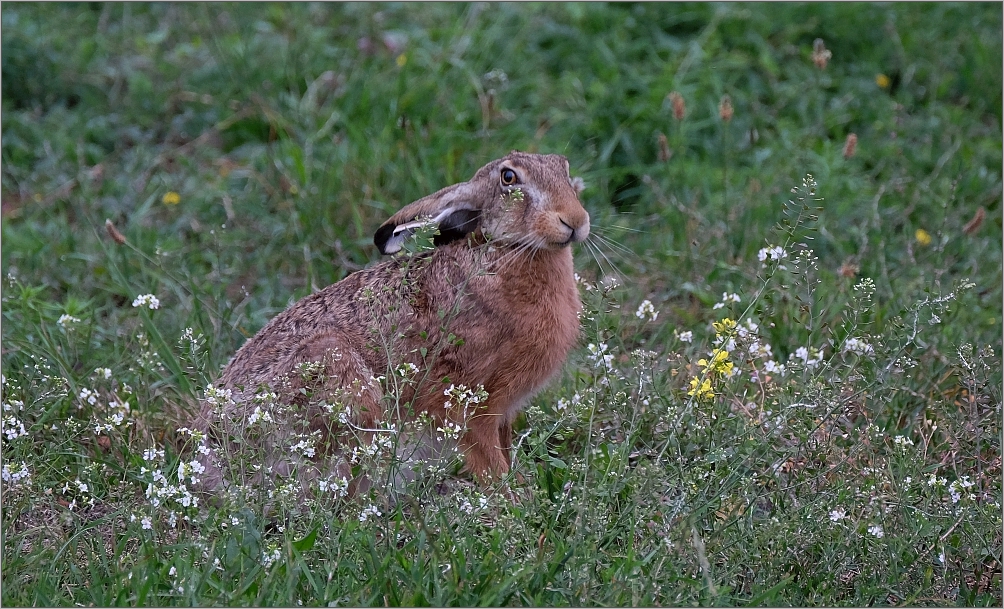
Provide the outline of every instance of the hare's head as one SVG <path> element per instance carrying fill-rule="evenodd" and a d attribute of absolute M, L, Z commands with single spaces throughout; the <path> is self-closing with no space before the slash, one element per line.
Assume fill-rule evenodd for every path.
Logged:
<path fill-rule="evenodd" d="M 477 171 L 470 181 L 453 185 L 409 204 L 386 221 L 375 234 L 374 241 L 382 253 L 387 254 L 400 250 L 404 241 L 421 225 L 431 222 L 438 225 L 439 232 L 434 241 L 437 246 L 462 238 L 471 233 L 479 232 L 496 241 L 512 243 L 535 249 L 558 249 L 583 240 L 589 235 L 589 216 L 578 199 L 579 188 L 569 175 L 568 159 L 560 155 L 540 155 L 514 151 L 504 157 L 486 165 Z"/>

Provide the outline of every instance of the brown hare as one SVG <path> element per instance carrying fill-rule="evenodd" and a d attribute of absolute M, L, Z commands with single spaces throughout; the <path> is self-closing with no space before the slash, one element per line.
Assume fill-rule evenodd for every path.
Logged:
<path fill-rule="evenodd" d="M 295 476 L 308 482 L 333 473 L 323 460 L 337 455 L 342 480 L 353 478 L 346 444 L 332 429 L 348 426 L 367 439 L 417 417 L 463 431 L 453 449 L 462 452 L 466 470 L 483 479 L 497 478 L 510 470 L 512 423 L 520 408 L 559 371 L 579 334 L 580 299 L 574 276 L 571 244 L 583 241 L 589 234 L 589 216 L 581 204 L 565 156 L 513 152 L 480 168 L 469 181 L 455 184 L 405 206 L 378 229 L 373 240 L 383 254 L 397 253 L 413 234 L 437 226 L 433 249 L 397 257 L 361 271 L 300 300 L 278 315 L 239 349 L 209 392 L 196 426 L 206 432 L 208 448 L 199 458 L 205 468 L 202 485 L 212 491 L 236 477 Z M 258 434 L 264 457 L 254 471 L 231 472 L 226 454 L 237 449 L 233 425 L 245 428 L 263 418 L 275 423 L 270 432 Z M 273 405 L 300 406 L 294 418 L 312 431 L 316 449 L 301 453 L 291 448 L 297 435 L 285 429 Z M 483 389 L 488 395 L 472 412 L 462 413 L 447 400 L 451 386 Z M 435 433 L 405 441 L 422 455 L 442 450 Z M 390 399 L 388 388 L 399 370 L 412 372 L 412 381 L 396 386 L 396 398 Z"/>

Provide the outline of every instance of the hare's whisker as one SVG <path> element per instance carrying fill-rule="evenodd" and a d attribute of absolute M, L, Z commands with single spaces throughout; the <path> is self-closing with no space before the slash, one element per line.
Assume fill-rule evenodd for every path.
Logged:
<path fill-rule="evenodd" d="M 618 266 L 614 263 L 606 253 L 604 253 L 598 242 L 595 242 L 592 244 L 596 252 L 598 252 L 613 270 L 614 274 L 621 278 L 625 277 L 624 273 L 620 270 Z M 587 243 L 589 240 L 587 238 Z"/>
<path fill-rule="evenodd" d="M 648 231 L 641 229 L 630 227 L 623 225 L 608 224 L 608 225 L 592 227 L 591 230 L 599 232 L 610 232 L 614 229 L 637 233 L 647 233 Z"/>
<path fill-rule="evenodd" d="M 598 242 L 602 243 L 624 255 L 630 256 L 634 256 L 634 252 L 622 244 L 608 237 L 606 237 L 598 233 L 591 235 L 596 238 Z"/>

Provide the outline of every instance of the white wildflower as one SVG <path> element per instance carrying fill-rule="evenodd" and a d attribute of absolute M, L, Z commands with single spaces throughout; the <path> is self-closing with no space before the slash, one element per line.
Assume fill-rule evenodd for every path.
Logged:
<path fill-rule="evenodd" d="M 874 524 L 868 527 L 868 533 L 878 538 L 884 537 L 884 531 L 882 525 Z"/>
<path fill-rule="evenodd" d="M 65 329 L 69 326 L 75 323 L 79 323 L 81 320 L 78 318 L 68 314 L 62 314 L 57 321 L 57 324 Z"/>
<path fill-rule="evenodd" d="M 786 369 L 784 364 L 779 364 L 773 360 L 768 360 L 764 365 L 764 372 L 771 374 L 776 374 L 782 376 L 786 374 Z"/>
<path fill-rule="evenodd" d="M 263 411 L 260 406 L 256 406 L 254 412 L 248 417 L 248 425 L 252 426 L 260 421 L 268 422 L 272 422 L 273 420 L 271 413 L 267 411 Z"/>
<path fill-rule="evenodd" d="M 814 368 L 822 362 L 823 358 L 823 351 L 814 347 L 806 347 L 805 346 L 797 348 L 791 360 L 797 359 L 802 360 L 802 365 L 806 368 Z"/>
<path fill-rule="evenodd" d="M 444 439 L 454 440 L 459 438 L 462 433 L 462 427 L 458 424 L 447 421 L 443 425 L 436 428 L 437 433 L 442 434 L 441 436 L 437 436 L 437 441 L 441 441 Z"/>
<path fill-rule="evenodd" d="M 178 469 L 178 476 L 179 482 L 184 482 L 186 478 L 190 479 L 192 483 L 197 483 L 198 481 L 197 475 L 201 474 L 205 472 L 205 466 L 200 462 L 196 460 L 191 460 L 193 461 L 180 463 Z"/>
<path fill-rule="evenodd" d="M 869 343 L 859 338 L 851 337 L 846 339 L 843 349 L 844 353 L 850 352 L 859 355 L 870 355 L 874 354 L 874 348 Z"/>
<path fill-rule="evenodd" d="M 359 515 L 359 522 L 365 522 L 371 517 L 378 517 L 382 515 L 375 505 L 370 505 L 362 510 Z"/>
<path fill-rule="evenodd" d="M 846 511 L 842 508 L 838 508 L 829 512 L 829 517 L 831 521 L 836 522 L 840 521 L 846 517 Z"/>
<path fill-rule="evenodd" d="M 719 309 L 725 307 L 729 302 L 738 303 L 742 301 L 738 295 L 739 294 L 723 292 L 722 298 L 721 302 L 718 303 L 713 306 L 713 309 Z"/>
<path fill-rule="evenodd" d="M 133 301 L 132 305 L 134 308 L 146 306 L 151 310 L 155 310 L 159 308 L 160 302 L 158 298 L 152 294 L 144 294 L 139 296 Z"/>
<path fill-rule="evenodd" d="M 23 423 L 15 417 L 11 416 L 2 419 L 3 434 L 8 441 L 24 436 L 28 435 Z"/>
<path fill-rule="evenodd" d="M 269 551 L 263 552 L 261 561 L 263 567 L 268 568 L 270 567 L 281 558 L 281 553 L 278 547 L 274 547 Z"/>
<path fill-rule="evenodd" d="M 682 342 L 687 343 L 693 343 L 693 332 L 688 330 L 689 331 L 680 332 L 676 333 L 677 338 Z"/>
<path fill-rule="evenodd" d="M 758 260 L 763 263 L 765 268 L 767 260 L 779 261 L 788 257 L 788 253 L 782 246 L 772 246 L 774 247 L 763 248 L 758 251 Z"/>
<path fill-rule="evenodd" d="M 95 391 L 87 388 L 82 388 L 78 394 L 78 398 L 85 401 L 90 405 L 94 405 L 97 403 L 98 395 Z"/>
<path fill-rule="evenodd" d="M 600 343 L 598 347 L 595 343 L 588 343 L 587 348 L 590 354 L 589 359 L 593 361 L 595 364 L 599 364 L 611 371 L 613 370 L 613 354 L 608 352 L 608 347 L 606 343 Z"/>
<path fill-rule="evenodd" d="M 772 358 L 772 349 L 771 345 L 767 343 L 763 343 L 758 339 L 753 339 L 748 346 L 748 351 L 751 356 L 755 358 L 767 359 Z"/>
<path fill-rule="evenodd" d="M 398 375 L 402 377 L 407 379 L 412 377 L 419 372 L 418 366 L 410 362 L 406 362 L 399 366 L 397 370 Z"/>
<path fill-rule="evenodd" d="M 347 478 L 343 477 L 332 481 L 329 479 L 319 481 L 318 484 L 320 492 L 330 492 L 334 495 L 339 498 L 347 496 L 349 484 Z"/>
<path fill-rule="evenodd" d="M 304 438 L 291 447 L 292 450 L 298 452 L 304 456 L 310 458 L 314 457 L 316 452 L 313 441 L 309 438 Z"/>
<path fill-rule="evenodd" d="M 22 461 L 21 464 L 20 470 L 16 471 L 12 471 L 8 465 L 2 465 L 2 473 L 0 473 L 0 478 L 4 482 L 16 486 L 22 483 L 26 485 L 30 484 L 31 480 L 31 475 L 29 470 L 28 470 L 26 462 Z"/>
<path fill-rule="evenodd" d="M 639 306 L 635 314 L 637 318 L 642 319 L 649 317 L 650 321 L 655 321 L 659 314 L 650 300 L 646 299 Z"/>

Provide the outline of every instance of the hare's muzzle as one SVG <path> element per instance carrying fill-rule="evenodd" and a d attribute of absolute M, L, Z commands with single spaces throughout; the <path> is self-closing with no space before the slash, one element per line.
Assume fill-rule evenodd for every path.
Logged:
<path fill-rule="evenodd" d="M 582 217 L 570 220 L 565 217 L 559 217 L 562 227 L 567 233 L 567 240 L 561 245 L 569 245 L 572 243 L 578 243 L 583 241 L 588 237 L 590 227 L 588 214 L 583 211 Z"/>

